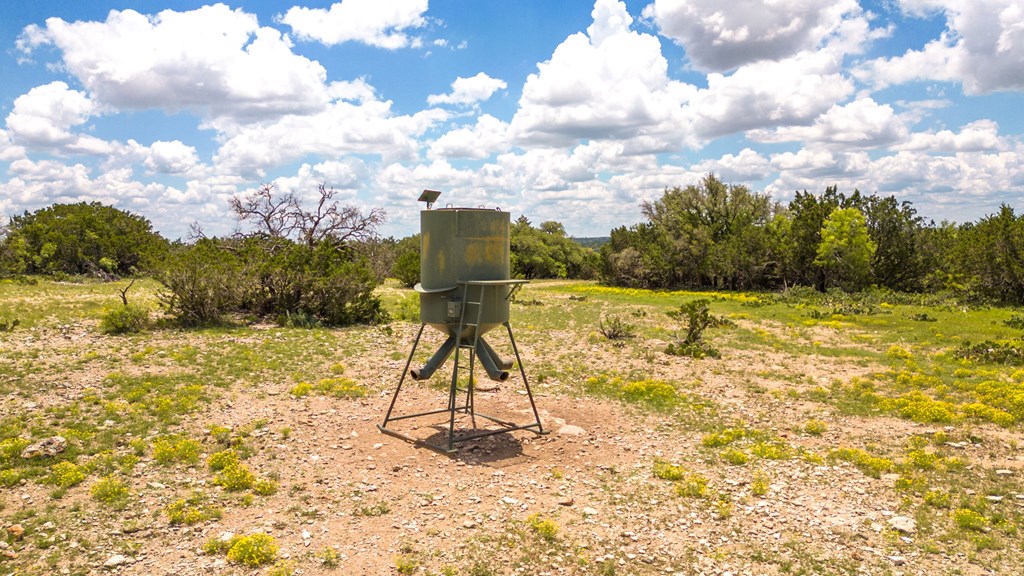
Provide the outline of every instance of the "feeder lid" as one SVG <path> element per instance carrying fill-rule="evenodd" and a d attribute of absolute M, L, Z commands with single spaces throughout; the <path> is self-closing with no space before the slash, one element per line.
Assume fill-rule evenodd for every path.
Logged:
<path fill-rule="evenodd" d="M 424 202 L 427 204 L 427 208 L 429 210 L 433 203 L 437 200 L 441 193 L 440 191 L 428 189 L 424 189 L 419 198 L 418 199 L 419 202 Z"/>

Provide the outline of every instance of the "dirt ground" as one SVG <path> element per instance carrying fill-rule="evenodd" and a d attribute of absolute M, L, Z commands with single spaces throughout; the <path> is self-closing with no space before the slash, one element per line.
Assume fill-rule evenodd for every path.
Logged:
<path fill-rule="evenodd" d="M 797 457 L 727 465 L 701 445 L 700 412 L 682 420 L 610 400 L 577 395 L 581 382 L 535 382 L 535 397 L 545 434 L 517 431 L 465 442 L 455 454 L 442 454 L 378 432 L 405 360 L 389 355 L 394 343 L 411 345 L 416 325 L 395 323 L 392 336 L 368 335 L 367 353 L 345 359 L 349 377 L 368 383 L 371 393 L 364 398 L 292 397 L 288 381 L 250 384 L 219 396 L 193 420 L 192 433 L 201 438 L 206 421 L 238 428 L 257 420 L 265 424 L 251 433 L 249 466 L 258 474 L 275 474 L 279 491 L 245 507 L 224 496 L 224 517 L 191 526 L 170 525 L 160 510 L 195 490 L 221 495 L 202 459 L 192 468 L 166 469 L 145 456 L 131 474 L 132 506 L 115 515 L 63 514 L 49 534 L 85 534 L 92 544 L 82 550 L 89 573 L 133 575 L 278 574 L 679 574 L 683 575 L 862 574 L 1013 574 L 1012 555 L 983 559 L 964 552 L 945 552 L 941 541 L 926 553 L 915 530 L 895 530 L 892 520 L 904 514 L 893 474 L 872 478 L 848 463 Z M 889 417 L 839 417 L 828 407 L 785 392 L 871 372 L 879 367 L 835 358 L 767 352 L 734 352 L 715 362 L 644 354 L 643 346 L 618 347 L 570 336 L 561 344 L 557 335 L 520 344 L 526 370 L 570 352 L 585 354 L 592 364 L 667 380 L 696 383 L 686 391 L 715 402 L 717 423 L 738 422 L 772 433 L 793 448 L 820 455 L 840 445 L 899 446 L 912 435 L 932 434 L 939 429 Z M 201 550 L 212 537 L 263 532 L 276 538 L 282 561 L 276 567 L 248 568 Z M 109 346 L 87 321 L 68 328 L 42 329 L 8 341 L 9 350 L 37 350 L 42 358 L 66 346 Z M 534 419 L 517 372 L 506 382 L 475 394 L 476 410 L 521 424 Z M 29 508 L 90 508 L 84 488 L 53 502 L 49 487 L 31 482 L 4 489 L 5 519 Z M 101 383 L 103 371 L 72 370 L 63 385 L 29 400 L 12 394 L 2 403 L 5 410 L 41 410 Z M 446 407 L 443 371 L 427 383 L 406 381 L 395 414 Z M 678 496 L 674 483 L 651 473 L 660 460 L 707 477 L 710 497 L 690 498 Z M 0 560 L 0 574 L 69 574 L 71 563 L 44 564 L 44 550 L 22 547 L 17 570 Z M 447 414 L 393 422 L 391 428 L 433 442 L 444 443 Z M 1012 449 L 993 460 L 973 444 L 961 448 L 977 465 L 1024 473 L 1024 456 Z M 827 423 L 827 431 L 819 436 L 799 433 L 799 425 L 811 417 Z M 978 426 L 976 434 L 1009 435 L 1005 442 L 1020 442 L 1019 433 Z M 336 567 L 321 561 L 325 549 L 336 551 Z M 755 495 L 754 483 L 758 477 L 767 481 L 767 491 Z M 473 424 L 461 415 L 456 428 L 465 433 Z M 438 344 L 434 334 L 423 346 Z"/>

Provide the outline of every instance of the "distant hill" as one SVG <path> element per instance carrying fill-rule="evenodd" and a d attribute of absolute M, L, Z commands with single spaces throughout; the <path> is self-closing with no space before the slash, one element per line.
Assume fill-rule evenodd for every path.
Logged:
<path fill-rule="evenodd" d="M 599 250 L 601 246 L 610 241 L 610 237 L 572 237 L 571 239 L 577 243 L 585 247 L 591 248 L 595 250 Z"/>

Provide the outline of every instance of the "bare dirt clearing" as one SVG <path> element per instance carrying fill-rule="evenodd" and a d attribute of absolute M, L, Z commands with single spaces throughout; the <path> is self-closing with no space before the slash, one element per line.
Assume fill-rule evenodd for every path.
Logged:
<path fill-rule="evenodd" d="M 856 414 L 842 408 L 841 385 L 888 369 L 885 351 L 842 337 L 842 331 L 747 317 L 735 328 L 712 334 L 724 357 L 700 360 L 662 354 L 666 322 L 656 304 L 615 305 L 637 324 L 637 335 L 620 346 L 595 334 L 597 315 L 610 306 L 597 298 L 572 302 L 555 284 L 526 292 L 538 304 L 513 307 L 512 323 L 547 435 L 517 432 L 466 442 L 454 456 L 435 453 L 377 432 L 418 326 L 397 321 L 386 327 L 298 330 L 265 325 L 193 332 L 158 330 L 131 337 L 100 336 L 92 318 L 67 318 L 0 335 L 5 446 L 58 433 L 69 437 L 69 453 L 35 467 L 5 454 L 0 514 L 4 528 L 20 525 L 25 533 L 1 538 L 0 574 L 470 574 L 1016 574 L 1024 556 L 1017 524 L 1024 498 L 1020 429 L 979 422 L 918 423 L 892 412 Z M 270 534 L 279 546 L 277 561 L 257 569 L 203 549 L 224 534 L 245 535 Z M 532 419 L 517 374 L 491 392 L 476 391 L 477 409 L 519 422 Z M 208 458 L 233 449 L 256 478 L 275 483 L 273 494 L 229 489 Z M 446 369 L 425 383 L 407 383 L 397 409 L 422 410 L 446 405 Z M 161 460 L 153 446 L 172 435 L 198 444 L 197 457 Z M 174 523 L 167 509 L 179 499 L 220 511 L 219 517 Z M 107 476 L 124 483 L 129 496 L 115 506 L 97 498 L 93 486 Z M 980 529 L 964 528 L 951 516 L 974 499 L 987 501 Z M 87 478 L 68 487 L 53 482 L 52 467 L 62 459 L 76 462 Z M 346 397 L 317 392 L 318 382 L 355 381 L 367 395 Z M 400 423 L 417 436 L 441 439 L 442 417 Z M 670 383 L 675 395 L 667 409 L 647 406 L 660 381 Z M 927 490 L 948 495 L 946 507 L 922 504 Z M 425 334 L 422 357 L 436 349 L 440 336 Z M 301 382 L 311 383 L 313 393 L 295 394 Z M 845 349 L 871 350 L 874 356 L 844 354 Z M 803 330 L 807 338 L 778 343 Z"/>

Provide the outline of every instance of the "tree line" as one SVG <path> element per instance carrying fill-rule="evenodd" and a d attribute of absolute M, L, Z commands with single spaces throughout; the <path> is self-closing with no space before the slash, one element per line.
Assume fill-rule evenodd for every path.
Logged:
<path fill-rule="evenodd" d="M 905 292 L 945 291 L 1012 304 L 1024 304 L 1024 218 L 1007 205 L 978 221 L 961 224 L 926 221 L 909 202 L 856 190 L 847 195 L 832 185 L 819 194 L 802 190 L 787 205 L 741 185 L 726 184 L 710 173 L 697 184 L 666 189 L 659 199 L 642 204 L 643 222 L 613 229 L 599 252 L 570 238 L 561 223 L 549 220 L 535 227 L 524 215 L 511 224 L 511 263 L 513 276 L 530 279 L 550 278 L 597 279 L 609 285 L 658 289 L 680 288 L 751 290 L 774 290 L 797 286 L 854 291 L 874 286 Z M 233 313 L 274 318 L 283 323 L 337 325 L 383 320 L 385 314 L 373 291 L 389 275 L 410 286 L 419 280 L 419 234 L 400 239 L 379 237 L 378 229 L 387 216 L 378 208 L 367 213 L 338 203 L 333 190 L 321 185 L 315 207 L 306 207 L 293 195 L 279 193 L 269 184 L 230 200 L 240 231 L 226 237 L 208 238 L 198 229 L 189 242 L 170 242 L 155 232 L 147 218 L 98 203 L 58 204 L 12 217 L 0 233 L 0 276 L 47 274 L 58 276 L 91 275 L 107 278 L 146 274 L 155 276 L 166 288 L 162 296 L 166 309 L 184 324 L 205 324 Z"/>
<path fill-rule="evenodd" d="M 853 291 L 875 286 L 906 292 L 954 291 L 965 295 L 1014 304 L 1024 304 L 1024 218 L 1004 203 L 996 213 L 966 224 L 926 221 L 908 201 L 899 202 L 894 196 L 865 195 L 856 189 L 847 196 L 832 185 L 819 194 L 801 191 L 787 205 L 741 185 L 726 184 L 710 173 L 697 184 L 666 189 L 660 199 L 642 204 L 644 222 L 612 229 L 610 241 L 601 248 L 601 280 L 612 285 L 651 288 L 684 288 L 776 290 L 798 285 L 811 286 L 823 291 L 835 288 Z"/>

